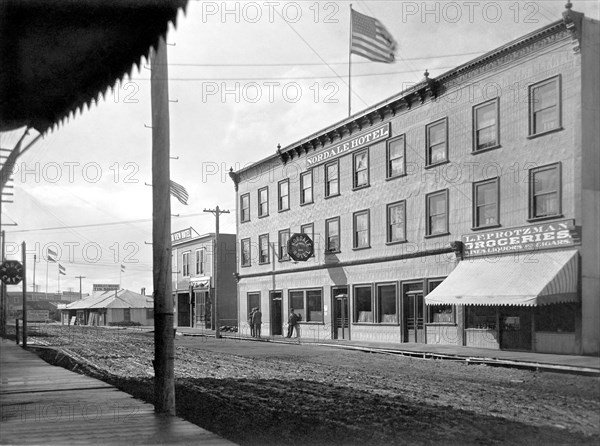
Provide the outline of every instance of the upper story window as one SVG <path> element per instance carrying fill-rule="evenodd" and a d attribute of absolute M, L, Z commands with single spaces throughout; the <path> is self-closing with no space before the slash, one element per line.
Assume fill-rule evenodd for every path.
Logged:
<path fill-rule="evenodd" d="M 493 100 L 474 106 L 473 113 L 474 124 L 473 129 L 474 134 L 473 137 L 474 145 L 473 152 L 499 146 L 498 99 L 493 99 Z"/>
<path fill-rule="evenodd" d="M 561 215 L 561 174 L 560 163 L 553 164 L 529 170 L 530 191 L 529 210 L 529 215 L 530 219 L 556 217 Z"/>
<path fill-rule="evenodd" d="M 304 234 L 308 235 L 313 242 L 313 246 L 317 246 L 314 237 L 314 223 L 310 223 L 301 226 L 300 232 Z M 310 257 L 314 257 L 314 254 Z"/>
<path fill-rule="evenodd" d="M 427 145 L 426 162 L 427 166 L 447 161 L 448 160 L 447 151 L 448 153 L 447 138 L 447 117 L 436 122 L 430 124 L 426 126 L 426 147 Z"/>
<path fill-rule="evenodd" d="M 326 220 L 326 250 L 329 252 L 339 252 L 341 247 L 340 244 L 340 217 L 336 217 L 331 219 Z"/>
<path fill-rule="evenodd" d="M 313 182 L 312 171 L 308 171 L 301 174 L 300 179 L 300 204 L 307 204 L 313 202 Z"/>
<path fill-rule="evenodd" d="M 245 222 L 250 221 L 250 194 L 245 194 L 240 197 L 240 220 L 241 222 Z"/>
<path fill-rule="evenodd" d="M 289 199 L 289 180 L 285 179 L 278 183 L 278 210 L 281 211 L 287 210 L 290 208 Z"/>
<path fill-rule="evenodd" d="M 474 183 L 473 190 L 473 224 L 474 228 L 481 228 L 491 226 L 499 225 L 499 181 L 497 177 L 493 179 Z"/>
<path fill-rule="evenodd" d="M 204 272 L 204 261 L 205 263 L 204 254 L 205 250 L 203 249 L 197 249 L 195 252 L 195 264 L 196 270 L 195 274 L 203 274 Z"/>
<path fill-rule="evenodd" d="M 259 262 L 260 264 L 269 263 L 269 234 L 259 235 Z"/>
<path fill-rule="evenodd" d="M 339 167 L 338 160 L 325 164 L 325 197 L 329 197 L 334 196 L 339 194 Z"/>
<path fill-rule="evenodd" d="M 426 227 L 426 236 L 444 235 L 448 233 L 448 191 L 446 190 L 437 192 L 426 195 Z"/>
<path fill-rule="evenodd" d="M 364 187 L 369 185 L 369 154 L 368 149 L 359 151 L 353 154 L 353 188 L 359 188 Z"/>
<path fill-rule="evenodd" d="M 369 210 L 357 212 L 353 215 L 354 224 L 353 239 L 353 244 L 355 249 L 366 248 L 370 247 Z"/>
<path fill-rule="evenodd" d="M 529 135 L 533 136 L 561 128 L 561 115 L 560 104 L 561 100 L 560 79 L 558 76 L 530 86 L 529 89 Z"/>
<path fill-rule="evenodd" d="M 406 223 L 405 200 L 400 202 L 394 203 L 387 205 L 387 243 L 393 243 L 406 241 Z"/>
<path fill-rule="evenodd" d="M 287 248 L 287 244 L 290 237 L 290 231 L 291 230 L 288 229 L 279 231 L 278 237 L 279 247 L 279 261 L 285 261 L 290 259 Z"/>
<path fill-rule="evenodd" d="M 251 264 L 251 245 L 250 240 L 251 239 L 247 238 L 241 240 L 241 266 L 250 266 Z"/>
<path fill-rule="evenodd" d="M 268 187 L 265 187 L 258 190 L 258 216 L 263 217 L 268 216 L 269 212 L 268 193 Z"/>
<path fill-rule="evenodd" d="M 386 174 L 387 179 L 399 176 L 405 174 L 405 136 L 402 135 L 387 141 L 386 163 L 387 167 Z"/>
<path fill-rule="evenodd" d="M 192 252 L 184 252 L 182 255 L 182 272 L 184 277 L 190 276 L 190 253 Z"/>

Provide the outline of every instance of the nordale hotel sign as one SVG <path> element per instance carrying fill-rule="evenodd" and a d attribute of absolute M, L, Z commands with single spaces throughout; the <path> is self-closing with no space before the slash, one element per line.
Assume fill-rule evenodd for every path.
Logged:
<path fill-rule="evenodd" d="M 386 123 L 366 132 L 351 138 L 334 146 L 322 149 L 306 158 L 306 168 L 311 167 L 346 154 L 352 151 L 382 140 L 387 139 L 390 135 L 390 124 Z"/>

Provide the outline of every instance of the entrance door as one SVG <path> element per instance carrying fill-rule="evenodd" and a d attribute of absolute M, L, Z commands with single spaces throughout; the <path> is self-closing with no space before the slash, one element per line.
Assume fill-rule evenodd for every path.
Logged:
<path fill-rule="evenodd" d="M 332 304 L 333 312 L 332 316 L 333 326 L 333 339 L 341 339 L 350 340 L 349 307 L 348 287 L 336 287 L 332 289 Z"/>
<path fill-rule="evenodd" d="M 189 297 L 189 293 L 182 294 L 178 294 L 177 299 L 177 322 L 179 327 L 190 327 L 190 318 Z"/>
<path fill-rule="evenodd" d="M 211 319 L 209 310 L 210 306 L 207 302 L 208 300 L 208 291 L 198 291 L 195 293 L 196 299 L 196 327 L 202 327 L 210 330 L 210 323 Z"/>
<path fill-rule="evenodd" d="M 282 291 L 271 291 L 270 296 L 270 319 L 271 335 L 282 335 L 283 333 L 282 303 Z"/>
<path fill-rule="evenodd" d="M 421 343 L 425 343 L 424 326 L 424 320 L 423 295 L 422 290 L 418 292 L 409 292 L 405 294 L 403 298 L 404 326 L 405 342 Z"/>
<path fill-rule="evenodd" d="M 500 310 L 500 348 L 508 350 L 531 350 L 532 344 L 531 309 L 527 308 L 523 309 L 516 309 L 507 307 L 505 311 Z"/>

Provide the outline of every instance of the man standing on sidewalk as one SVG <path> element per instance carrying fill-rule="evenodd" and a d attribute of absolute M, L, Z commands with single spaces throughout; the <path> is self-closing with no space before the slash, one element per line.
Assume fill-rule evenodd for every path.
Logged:
<path fill-rule="evenodd" d="M 301 318 L 301 316 L 295 313 L 293 307 L 292 309 L 291 307 L 290 312 L 288 319 L 288 329 L 287 338 L 291 338 L 294 328 L 296 331 L 296 337 L 299 337 L 299 333 L 298 322 Z"/>
<path fill-rule="evenodd" d="M 261 336 L 262 313 L 258 307 L 257 307 L 252 316 L 252 321 L 254 329 L 254 336 L 258 338 L 262 337 Z"/>

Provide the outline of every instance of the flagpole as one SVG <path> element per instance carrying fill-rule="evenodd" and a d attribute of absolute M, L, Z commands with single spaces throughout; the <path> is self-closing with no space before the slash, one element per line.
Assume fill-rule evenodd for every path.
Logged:
<path fill-rule="evenodd" d="M 59 266 L 57 271 L 58 285 L 58 294 L 60 294 L 60 268 Z"/>
<path fill-rule="evenodd" d="M 46 275 L 46 283 L 45 294 L 45 298 L 47 301 L 48 287 L 48 256 L 46 259 L 47 264 Z"/>
<path fill-rule="evenodd" d="M 348 91 L 348 115 L 350 118 L 351 114 L 351 54 L 352 54 L 351 50 L 352 46 L 352 4 L 350 4 L 350 21 L 349 44 L 349 62 L 348 66 L 349 70 Z"/>

